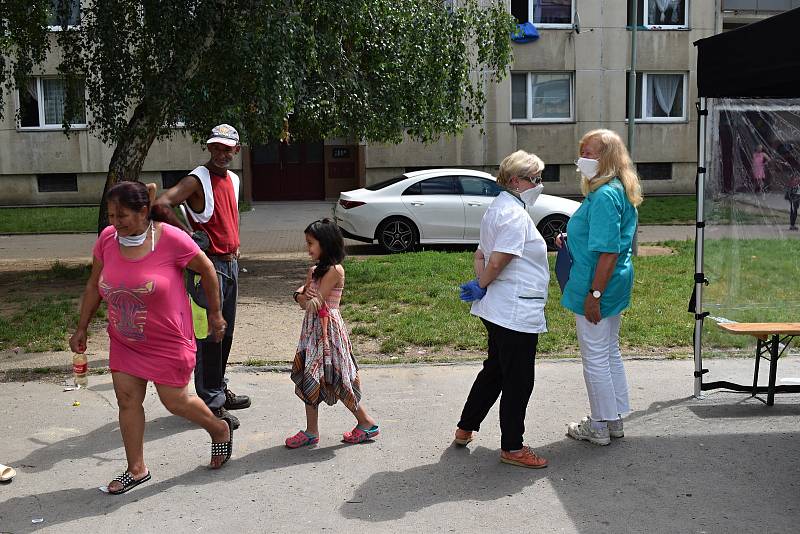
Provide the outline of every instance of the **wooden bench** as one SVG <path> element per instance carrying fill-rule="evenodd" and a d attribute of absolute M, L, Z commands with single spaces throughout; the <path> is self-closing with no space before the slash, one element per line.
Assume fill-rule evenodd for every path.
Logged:
<path fill-rule="evenodd" d="M 764 401 L 757 397 L 757 393 L 767 393 L 766 404 L 771 407 L 774 403 L 774 394 L 787 392 L 792 393 L 800 392 L 800 385 L 775 385 L 778 360 L 789 346 L 794 337 L 800 335 L 800 323 L 744 323 L 733 322 L 729 323 L 716 323 L 719 327 L 727 332 L 738 335 L 749 335 L 755 337 L 757 341 L 755 356 L 755 369 L 752 387 L 726 382 L 714 382 L 703 385 L 703 389 L 714 389 L 723 388 L 738 391 L 750 391 L 752 396 Z M 758 386 L 759 363 L 762 358 L 770 362 L 768 386 Z"/>

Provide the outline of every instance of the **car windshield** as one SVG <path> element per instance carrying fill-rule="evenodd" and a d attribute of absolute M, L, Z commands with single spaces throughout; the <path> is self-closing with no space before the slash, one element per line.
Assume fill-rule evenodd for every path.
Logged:
<path fill-rule="evenodd" d="M 403 175 L 399 175 L 384 181 L 378 182 L 374 184 L 366 186 L 365 188 L 372 191 L 376 191 L 392 185 L 397 183 L 408 178 L 407 176 Z"/>

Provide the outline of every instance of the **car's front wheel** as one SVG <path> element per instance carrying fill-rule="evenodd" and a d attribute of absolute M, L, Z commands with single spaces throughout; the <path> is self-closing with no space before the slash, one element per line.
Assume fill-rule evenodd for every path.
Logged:
<path fill-rule="evenodd" d="M 555 243 L 556 236 L 567 231 L 567 224 L 569 220 L 569 217 L 559 214 L 551 215 L 541 220 L 537 228 L 547 244 L 547 248 L 549 251 L 553 251 L 557 250 Z"/>
<path fill-rule="evenodd" d="M 410 251 L 415 245 L 418 238 L 418 230 L 412 221 L 403 217 L 392 217 L 381 222 L 376 233 L 376 237 L 380 245 L 389 253 L 396 253 Z"/>

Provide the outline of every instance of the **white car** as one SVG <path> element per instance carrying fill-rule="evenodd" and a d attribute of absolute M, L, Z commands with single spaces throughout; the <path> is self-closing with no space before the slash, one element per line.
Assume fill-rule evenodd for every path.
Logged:
<path fill-rule="evenodd" d="M 402 252 L 410 250 L 417 244 L 462 244 L 478 243 L 482 217 L 494 198 L 503 190 L 489 173 L 464 169 L 437 169 L 411 172 L 359 189 L 341 193 L 333 215 L 345 237 L 369 243 L 379 243 L 387 252 Z M 554 238 L 560 232 L 565 231 L 568 220 L 579 206 L 578 202 L 542 193 L 528 210 L 539 231 L 545 239 L 550 250 L 554 250 Z"/>

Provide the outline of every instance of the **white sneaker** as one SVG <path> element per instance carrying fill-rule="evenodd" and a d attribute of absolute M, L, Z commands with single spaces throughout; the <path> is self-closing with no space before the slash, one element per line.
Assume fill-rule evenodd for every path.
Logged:
<path fill-rule="evenodd" d="M 611 438 L 620 438 L 624 437 L 623 423 L 622 419 L 619 419 L 611 421 L 607 421 L 608 430 Z"/>
<path fill-rule="evenodd" d="M 611 440 L 609 430 L 607 426 L 600 429 L 594 429 L 591 425 L 591 419 L 585 416 L 580 423 L 571 422 L 567 426 L 567 435 L 577 440 L 585 440 L 598 445 L 609 445 Z"/>

